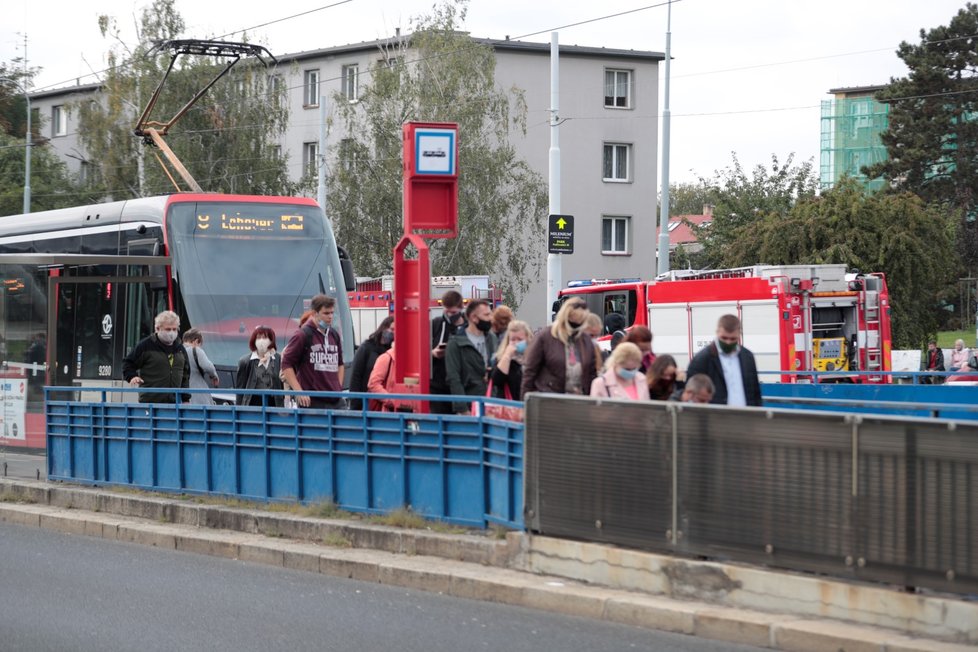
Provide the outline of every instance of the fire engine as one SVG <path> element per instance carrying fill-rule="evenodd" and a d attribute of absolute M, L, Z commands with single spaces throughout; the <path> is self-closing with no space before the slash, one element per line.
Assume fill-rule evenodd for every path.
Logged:
<path fill-rule="evenodd" d="M 654 351 L 674 355 L 680 368 L 685 368 L 694 354 L 714 340 L 718 317 L 733 313 L 742 320 L 744 345 L 754 353 L 759 371 L 779 371 L 783 374 L 761 374 L 761 380 L 787 382 L 810 381 L 813 376 L 803 373 L 815 371 L 852 372 L 819 378 L 819 382 L 836 381 L 886 383 L 891 366 L 891 342 L 889 296 L 883 273 L 847 272 L 845 265 L 758 265 L 724 270 L 685 270 L 669 272 L 649 282 L 636 279 L 573 281 L 559 295 L 558 304 L 571 296 L 585 299 L 590 310 L 605 318 L 606 330 L 618 323 L 649 326 L 654 335 Z"/>
<path fill-rule="evenodd" d="M 374 278 L 357 279 L 357 290 L 348 293 L 354 329 L 354 341 L 357 346 L 375 330 L 379 325 L 393 311 L 393 275 Z M 474 299 L 488 300 L 493 308 L 501 303 L 502 298 L 500 290 L 492 283 L 488 275 L 466 275 L 464 276 L 432 276 L 431 281 L 431 303 L 429 307 L 432 317 L 437 316 L 441 309 L 440 299 L 447 290 L 457 290 L 463 297 L 463 305 Z"/>

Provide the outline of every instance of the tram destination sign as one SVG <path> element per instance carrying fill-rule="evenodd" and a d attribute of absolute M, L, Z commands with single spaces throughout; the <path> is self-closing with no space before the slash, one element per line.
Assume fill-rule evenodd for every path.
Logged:
<path fill-rule="evenodd" d="M 232 213 L 210 214 L 198 213 L 196 220 L 197 229 L 205 233 L 211 233 L 251 235 L 292 235 L 299 234 L 305 231 L 304 216 L 296 214 L 247 215 L 239 213 Z"/>
<path fill-rule="evenodd" d="M 550 214 L 548 221 L 548 253 L 553 254 L 574 254 L 574 217 L 570 215 L 562 215 Z"/>

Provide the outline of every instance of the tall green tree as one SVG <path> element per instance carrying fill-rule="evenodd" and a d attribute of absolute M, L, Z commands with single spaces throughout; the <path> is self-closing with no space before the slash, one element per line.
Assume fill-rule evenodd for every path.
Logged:
<path fill-rule="evenodd" d="M 750 233 L 744 232 L 736 247 L 744 255 L 749 251 L 755 259 L 775 264 L 814 264 L 845 263 L 850 269 L 885 273 L 891 296 L 890 303 L 894 346 L 900 348 L 917 348 L 938 329 L 941 311 L 938 297 L 953 277 L 954 261 L 947 254 L 953 243 L 953 221 L 938 207 L 928 205 L 911 193 L 887 193 L 869 194 L 854 180 L 846 178 L 820 196 L 802 199 L 784 215 L 768 213 L 753 224 Z"/>
<path fill-rule="evenodd" d="M 890 105 L 889 128 L 881 137 L 888 152 L 888 159 L 864 170 L 869 176 L 886 178 L 897 190 L 914 192 L 928 202 L 938 204 L 957 216 L 957 251 L 967 274 L 974 277 L 978 270 L 978 107 L 978 5 L 969 1 L 946 25 L 927 30 L 920 29 L 920 43 L 901 42 L 897 53 L 910 70 L 908 76 L 895 79 L 876 97 Z"/>
<path fill-rule="evenodd" d="M 27 105 L 22 90 L 29 88 L 36 69 L 24 70 L 19 59 L 15 59 L 9 64 L 0 62 L 0 215 L 20 214 L 23 210 L 23 197 L 25 182 L 26 153 Z M 63 162 L 51 149 L 46 140 L 38 137 L 43 125 L 38 112 L 34 109 L 31 127 L 31 189 L 30 206 L 31 212 L 59 208 L 81 203 L 87 198 L 77 180 L 72 178 Z"/>
<path fill-rule="evenodd" d="M 733 164 L 724 170 L 718 171 L 713 179 L 700 178 L 701 183 L 707 188 L 715 206 L 712 221 L 709 227 L 700 230 L 699 237 L 704 246 L 704 255 L 709 265 L 715 267 L 733 267 L 751 265 L 761 262 L 771 262 L 759 258 L 756 251 L 742 245 L 749 242 L 754 229 L 760 221 L 770 216 L 786 216 L 799 201 L 816 195 L 819 182 L 811 160 L 794 166 L 794 154 L 789 155 L 783 163 L 773 154 L 770 170 L 759 164 L 748 174 L 734 153 Z"/>
<path fill-rule="evenodd" d="M 670 184 L 670 218 L 680 215 L 700 215 L 703 211 L 704 205 L 713 203 L 714 199 L 710 189 L 704 181 L 700 180 L 696 183 L 684 183 Z"/>
<path fill-rule="evenodd" d="M 7 135 L 24 137 L 26 133 L 26 100 L 23 94 L 24 89 L 29 89 L 31 79 L 36 70 L 24 70 L 20 64 L 23 60 L 18 58 L 10 62 L 0 62 L 0 130 Z M 36 134 L 37 129 L 33 124 L 32 129 Z"/>
<path fill-rule="evenodd" d="M 72 178 L 62 160 L 45 143 L 37 142 L 31 147 L 31 212 L 47 210 L 75 205 L 85 202 L 88 197 L 78 182 Z M 25 176 L 25 142 L 23 136 L 15 138 L 0 132 L 0 216 L 19 214 L 23 212 L 23 196 Z"/>
<path fill-rule="evenodd" d="M 525 133 L 526 107 L 522 92 L 517 87 L 502 91 L 495 86 L 495 59 L 493 50 L 458 31 L 466 16 L 466 0 L 435 5 L 431 13 L 415 20 L 412 35 L 393 43 L 382 51 L 382 62 L 374 67 L 357 104 L 337 96 L 343 137 L 336 149 L 337 166 L 330 173 L 328 208 L 339 238 L 347 246 L 361 274 L 376 275 L 391 273 L 392 251 L 402 234 L 401 127 L 406 120 L 457 122 L 459 134 L 459 237 L 430 242 L 432 274 L 492 274 L 500 281 L 509 303 L 517 304 L 540 269 L 543 259 L 541 241 L 547 201 L 544 179 L 519 158 L 509 139 L 511 134 Z"/>
<path fill-rule="evenodd" d="M 216 84 L 173 126 L 165 140 L 204 190 L 249 194 L 292 194 L 295 188 L 289 181 L 284 159 L 278 154 L 275 139 L 285 131 L 288 118 L 287 106 L 281 96 L 283 90 L 259 63 L 244 59 Z M 133 136 L 133 128 L 170 62 L 170 52 L 154 50 L 154 43 L 180 37 L 185 23 L 175 7 L 175 0 L 156 0 L 140 14 L 136 46 L 129 47 L 120 37 L 115 18 L 100 16 L 99 23 L 103 36 L 112 42 L 108 56 L 109 67 L 96 98 L 84 100 L 76 107 L 80 115 L 79 135 L 106 195 L 118 199 L 171 192 L 174 188 L 154 156 L 156 152 Z M 167 121 L 224 66 L 225 61 L 213 58 L 182 55 L 168 78 L 150 120 Z"/>

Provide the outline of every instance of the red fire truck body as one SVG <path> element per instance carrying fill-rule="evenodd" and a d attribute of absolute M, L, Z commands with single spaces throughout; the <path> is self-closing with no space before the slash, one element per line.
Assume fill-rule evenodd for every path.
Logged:
<path fill-rule="evenodd" d="M 365 279 L 357 281 L 357 290 L 348 293 L 353 324 L 355 345 L 358 345 L 376 329 L 379 325 L 393 311 L 393 276 L 385 276 L 377 278 Z M 445 291 L 454 289 L 463 295 L 463 304 L 475 299 L 485 299 L 494 307 L 500 304 L 502 299 L 500 291 L 490 280 L 489 276 L 436 276 L 431 278 L 431 304 L 429 308 L 432 317 L 437 316 L 442 309 L 440 300 Z"/>
<path fill-rule="evenodd" d="M 820 378 L 820 382 L 843 379 L 867 383 L 888 382 L 888 377 L 877 372 L 891 371 L 891 341 L 888 292 L 883 274 L 847 273 L 843 265 L 762 265 L 726 270 L 671 272 L 653 281 L 597 282 L 574 282 L 560 293 L 561 300 L 571 296 L 585 298 L 591 311 L 604 317 L 606 325 L 620 319 L 608 316 L 617 312 L 629 326 L 646 325 L 654 332 L 654 352 L 673 355 L 682 369 L 697 352 L 714 340 L 718 317 L 725 314 L 736 314 L 743 324 L 743 345 L 754 353 L 759 371 L 779 371 L 783 374 L 762 374 L 760 380 L 788 382 L 811 379 L 811 371 L 851 372 L 847 374 Z"/>

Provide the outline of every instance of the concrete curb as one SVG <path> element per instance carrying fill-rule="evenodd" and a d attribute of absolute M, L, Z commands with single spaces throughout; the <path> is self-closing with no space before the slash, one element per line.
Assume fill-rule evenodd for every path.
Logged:
<path fill-rule="evenodd" d="M 974 647 L 907 637 L 891 630 L 851 625 L 828 620 L 805 619 L 733 609 L 700 602 L 677 600 L 622 590 L 596 587 L 545 575 L 536 575 L 467 561 L 451 560 L 434 556 L 365 549 L 342 548 L 245 532 L 205 529 L 195 525 L 152 522 L 135 517 L 123 518 L 105 513 L 57 506 L 0 502 L 0 520 L 28 526 L 271 565 L 389 585 L 442 593 L 456 597 L 489 601 L 732 642 L 745 643 L 789 651 L 843 649 L 849 652 L 868 650 L 875 652 L 963 652 Z"/>

